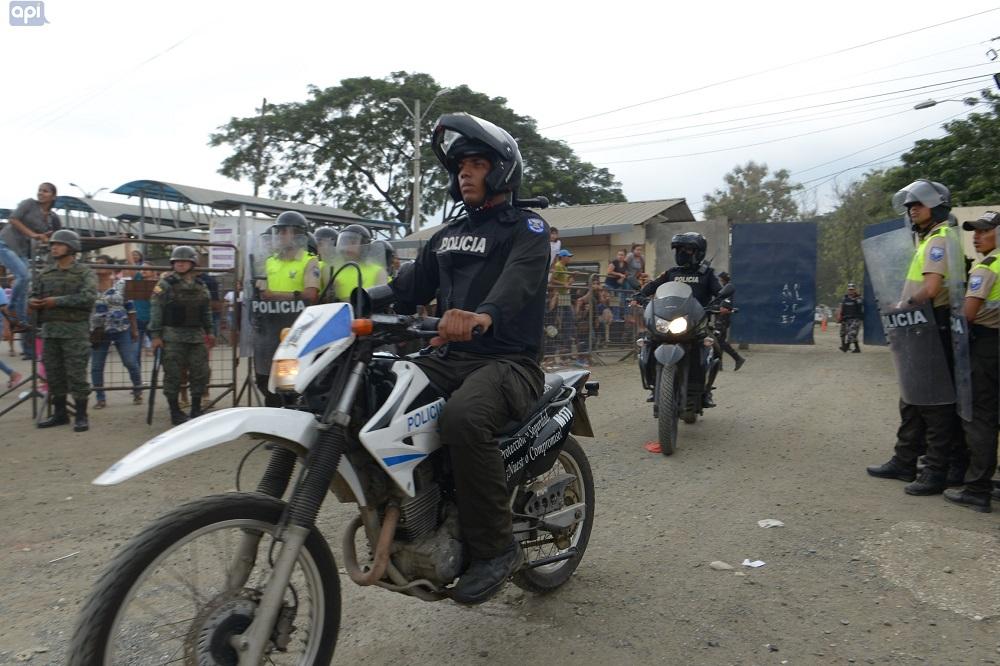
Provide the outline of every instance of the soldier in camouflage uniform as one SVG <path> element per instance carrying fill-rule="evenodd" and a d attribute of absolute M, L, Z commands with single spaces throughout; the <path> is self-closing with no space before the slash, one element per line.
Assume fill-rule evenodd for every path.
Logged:
<path fill-rule="evenodd" d="M 191 408 L 190 419 L 202 415 L 201 401 L 207 387 L 209 375 L 208 346 L 214 345 L 213 328 L 210 304 L 210 295 L 205 285 L 195 279 L 196 253 L 191 246 L 177 246 L 172 252 L 170 260 L 173 271 L 159 281 L 153 291 L 149 329 L 154 349 L 163 348 L 161 364 L 164 372 L 163 393 L 168 402 L 172 425 L 179 425 L 190 418 L 180 409 L 178 398 L 183 370 L 187 369 L 190 386 Z"/>
<path fill-rule="evenodd" d="M 90 356 L 89 317 L 97 296 L 96 278 L 92 270 L 76 263 L 76 255 L 81 249 L 80 238 L 74 231 L 60 230 L 54 233 L 50 241 L 51 262 L 43 270 L 33 285 L 29 306 L 39 314 L 44 342 L 43 357 L 54 413 L 48 418 L 38 423 L 39 429 L 68 424 L 67 395 L 72 394 L 75 400 L 74 432 L 88 431 L 87 402 L 90 390 L 87 380 L 87 363 Z"/>

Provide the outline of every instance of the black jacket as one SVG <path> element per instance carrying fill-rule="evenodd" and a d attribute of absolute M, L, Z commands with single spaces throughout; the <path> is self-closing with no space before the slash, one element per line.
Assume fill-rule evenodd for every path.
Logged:
<path fill-rule="evenodd" d="M 711 301 L 721 290 L 722 286 L 713 269 L 704 264 L 694 267 L 672 267 L 655 279 L 644 286 L 640 293 L 644 296 L 651 296 L 659 286 L 669 281 L 683 282 L 690 286 L 695 297 L 702 306 L 707 306 Z"/>
<path fill-rule="evenodd" d="M 437 298 L 437 316 L 452 308 L 491 315 L 493 324 L 486 334 L 469 342 L 450 343 L 453 349 L 493 355 L 526 354 L 536 357 L 540 355 L 550 252 L 548 224 L 535 213 L 504 204 L 457 218 L 437 232 L 422 249 L 414 264 L 414 271 L 404 271 L 391 283 L 400 313 L 410 311 Z"/>

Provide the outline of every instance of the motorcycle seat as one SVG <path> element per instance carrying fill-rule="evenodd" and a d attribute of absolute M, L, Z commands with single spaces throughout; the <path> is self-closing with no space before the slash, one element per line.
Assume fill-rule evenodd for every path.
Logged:
<path fill-rule="evenodd" d="M 529 411 L 528 415 L 523 420 L 514 420 L 510 421 L 503 426 L 498 436 L 503 436 L 512 435 L 526 423 L 529 421 L 550 402 L 551 402 L 562 389 L 565 381 L 561 375 L 546 373 L 544 376 L 544 383 L 542 395 Z"/>

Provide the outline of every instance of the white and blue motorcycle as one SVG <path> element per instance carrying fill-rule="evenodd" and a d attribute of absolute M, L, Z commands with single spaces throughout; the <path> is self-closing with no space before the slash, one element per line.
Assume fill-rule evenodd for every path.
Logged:
<path fill-rule="evenodd" d="M 392 344 L 434 337 L 438 321 L 384 313 L 388 288 L 359 292 L 360 319 L 350 304 L 334 303 L 306 308 L 286 335 L 272 361 L 271 388 L 288 395 L 295 408 L 233 408 L 210 413 L 161 434 L 127 455 L 94 481 L 99 485 L 116 484 L 176 459 L 247 436 L 270 442 L 270 461 L 255 491 L 208 496 L 176 508 L 148 526 L 119 551 L 83 606 L 68 658 L 71 665 L 184 663 L 201 665 L 326 664 L 332 658 L 339 631 L 341 608 L 338 568 L 326 539 L 316 527 L 317 514 L 330 491 L 343 503 L 356 503 L 359 511 L 342 534 L 344 570 L 355 583 L 380 587 L 429 601 L 444 599 L 467 563 L 458 524 L 450 459 L 438 440 L 437 421 L 447 399 L 409 359 L 376 351 Z M 545 392 L 524 423 L 511 423 L 497 439 L 504 459 L 515 531 L 525 552 L 525 564 L 512 576 L 515 585 L 539 594 L 566 583 L 584 555 L 594 520 L 594 482 L 588 460 L 573 435 L 594 436 L 583 401 L 599 391 L 586 370 L 545 375 Z"/>

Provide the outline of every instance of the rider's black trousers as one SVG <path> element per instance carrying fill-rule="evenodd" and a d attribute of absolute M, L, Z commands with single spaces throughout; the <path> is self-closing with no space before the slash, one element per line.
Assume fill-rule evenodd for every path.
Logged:
<path fill-rule="evenodd" d="M 500 555 L 510 546 L 512 535 L 509 491 L 506 484 L 504 464 L 495 437 L 508 422 L 525 418 L 542 393 L 544 374 L 534 359 L 526 356 L 490 356 L 452 350 L 444 359 L 437 354 L 409 359 L 421 367 L 433 384 L 450 395 L 440 421 L 441 440 L 449 451 L 454 472 L 460 524 L 465 542 L 473 559 L 488 559 Z"/>

